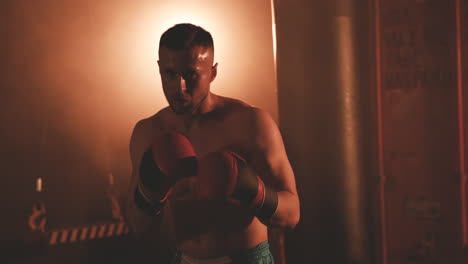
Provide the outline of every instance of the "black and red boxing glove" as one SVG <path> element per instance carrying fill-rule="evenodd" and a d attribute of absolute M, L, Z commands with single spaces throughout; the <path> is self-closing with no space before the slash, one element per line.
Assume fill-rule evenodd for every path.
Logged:
<path fill-rule="evenodd" d="M 140 180 L 135 190 L 134 195 L 136 204 L 141 210 L 149 215 L 158 215 L 169 194 L 171 189 L 179 179 L 186 177 L 195 176 L 197 169 L 197 160 L 196 155 L 190 142 L 186 137 L 179 133 L 173 132 L 158 136 L 148 150 L 144 153 L 140 164 L 139 173 Z"/>
<path fill-rule="evenodd" d="M 232 202 L 245 206 L 252 209 L 257 217 L 263 220 L 267 220 L 271 218 L 276 211 L 278 204 L 278 196 L 276 191 L 266 186 L 261 178 L 248 166 L 246 161 L 239 155 L 231 151 L 221 151 L 207 154 L 204 158 L 200 160 L 199 169 L 196 179 L 196 191 L 198 199 L 207 200 L 221 199 L 226 198 Z"/>

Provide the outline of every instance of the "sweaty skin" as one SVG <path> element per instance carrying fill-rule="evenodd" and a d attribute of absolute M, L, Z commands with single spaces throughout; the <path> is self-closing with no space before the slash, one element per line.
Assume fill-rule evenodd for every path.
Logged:
<path fill-rule="evenodd" d="M 242 155 L 263 180 L 265 184 L 278 192 L 278 209 L 268 223 L 263 223 L 243 207 L 219 201 L 198 203 L 195 198 L 194 187 L 194 178 L 178 180 L 161 214 L 155 217 L 149 217 L 138 211 L 130 195 L 126 215 L 133 232 L 145 235 L 163 235 L 184 253 L 197 258 L 212 258 L 227 255 L 240 249 L 250 248 L 268 239 L 267 226 L 279 228 L 293 228 L 299 220 L 299 204 L 294 175 L 285 151 L 281 135 L 275 123 L 266 111 L 251 106 L 241 101 L 213 94 L 210 90 L 210 83 L 215 79 L 217 72 L 217 64 L 213 65 L 213 51 L 209 48 L 195 47 L 187 51 L 175 51 L 161 47 L 158 61 L 164 93 L 170 105 L 151 117 L 141 120 L 136 124 L 130 142 L 130 153 L 133 170 L 130 190 L 134 190 L 138 180 L 138 170 L 143 153 L 147 150 L 153 138 L 160 133 L 174 131 L 184 134 L 191 142 L 199 159 L 204 157 L 207 153 L 227 148 L 235 151 Z"/>

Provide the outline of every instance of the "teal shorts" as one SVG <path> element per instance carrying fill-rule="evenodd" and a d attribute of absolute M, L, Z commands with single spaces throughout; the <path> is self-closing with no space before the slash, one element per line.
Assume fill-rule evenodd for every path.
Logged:
<path fill-rule="evenodd" d="M 269 249 L 269 245 L 268 241 L 265 241 L 252 248 L 247 249 L 236 252 L 232 255 L 213 259 L 199 260 L 201 259 L 195 259 L 185 255 L 179 251 L 177 251 L 171 263 L 172 264 L 228 264 L 226 263 L 235 264 L 274 264 L 274 260 L 272 255 Z"/>

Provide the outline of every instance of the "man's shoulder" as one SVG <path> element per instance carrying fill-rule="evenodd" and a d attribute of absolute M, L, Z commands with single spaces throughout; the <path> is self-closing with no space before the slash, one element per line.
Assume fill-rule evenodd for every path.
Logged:
<path fill-rule="evenodd" d="M 234 104 L 232 108 L 231 109 L 230 114 L 231 118 L 235 119 L 238 121 L 243 121 L 242 123 L 248 122 L 249 123 L 255 123 L 260 122 L 263 120 L 272 120 L 271 116 L 268 111 L 265 110 L 256 106 L 253 106 L 245 103 L 241 101 L 239 101 L 239 103 Z"/>
<path fill-rule="evenodd" d="M 259 136 L 264 135 L 264 133 L 269 133 L 269 131 L 273 131 L 277 125 L 276 121 L 272 117 L 269 112 L 259 107 L 245 104 L 239 104 L 234 108 L 230 111 L 226 119 L 225 118 L 225 123 L 230 131 L 234 132 L 238 136 L 242 136 L 244 142 L 249 142 L 257 140 Z"/>
<path fill-rule="evenodd" d="M 164 123 L 164 119 L 166 119 L 170 113 L 170 107 L 166 107 L 152 115 L 148 117 L 146 117 L 140 120 L 135 124 L 134 131 L 140 130 L 141 131 L 150 131 L 161 128 L 163 123 Z"/>
<path fill-rule="evenodd" d="M 241 152 L 248 153 L 253 153 L 267 149 L 268 143 L 270 145 L 272 136 L 276 137 L 278 129 L 277 123 L 272 117 L 269 112 L 259 107 L 248 105 L 250 106 L 240 106 L 230 113 L 229 118 L 225 124 L 227 124 L 230 138 L 236 143 L 234 145 L 243 146 L 239 147 Z"/>
<path fill-rule="evenodd" d="M 227 97 L 222 98 L 225 102 L 224 104 L 227 111 L 231 117 L 236 118 L 257 118 L 262 116 L 260 115 L 268 115 L 268 113 L 264 110 L 258 107 L 254 106 L 251 105 L 241 100 Z"/>
<path fill-rule="evenodd" d="M 230 107 L 242 108 L 246 108 L 251 107 L 248 103 L 243 101 L 239 99 L 223 96 L 219 96 L 218 94 L 218 96 L 221 100 L 225 106 Z"/>

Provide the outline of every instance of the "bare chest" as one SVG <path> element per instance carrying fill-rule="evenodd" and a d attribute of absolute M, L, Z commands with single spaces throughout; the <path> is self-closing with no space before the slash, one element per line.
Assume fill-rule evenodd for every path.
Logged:
<path fill-rule="evenodd" d="M 216 124 L 205 126 L 195 127 L 190 130 L 186 132 L 186 135 L 192 143 L 193 146 L 198 157 L 201 158 L 207 154 L 211 152 L 218 151 L 229 146 L 234 145 L 235 139 L 231 134 L 225 124 Z"/>
<path fill-rule="evenodd" d="M 188 126 L 180 123 L 176 123 L 166 127 L 166 130 L 175 131 L 182 133 L 190 140 L 198 158 L 202 158 L 208 153 L 225 149 L 229 149 L 237 151 L 242 151 L 242 143 L 239 139 L 238 134 L 240 132 L 233 128 L 234 126 L 228 122 L 223 120 L 210 121 L 195 121 Z"/>

